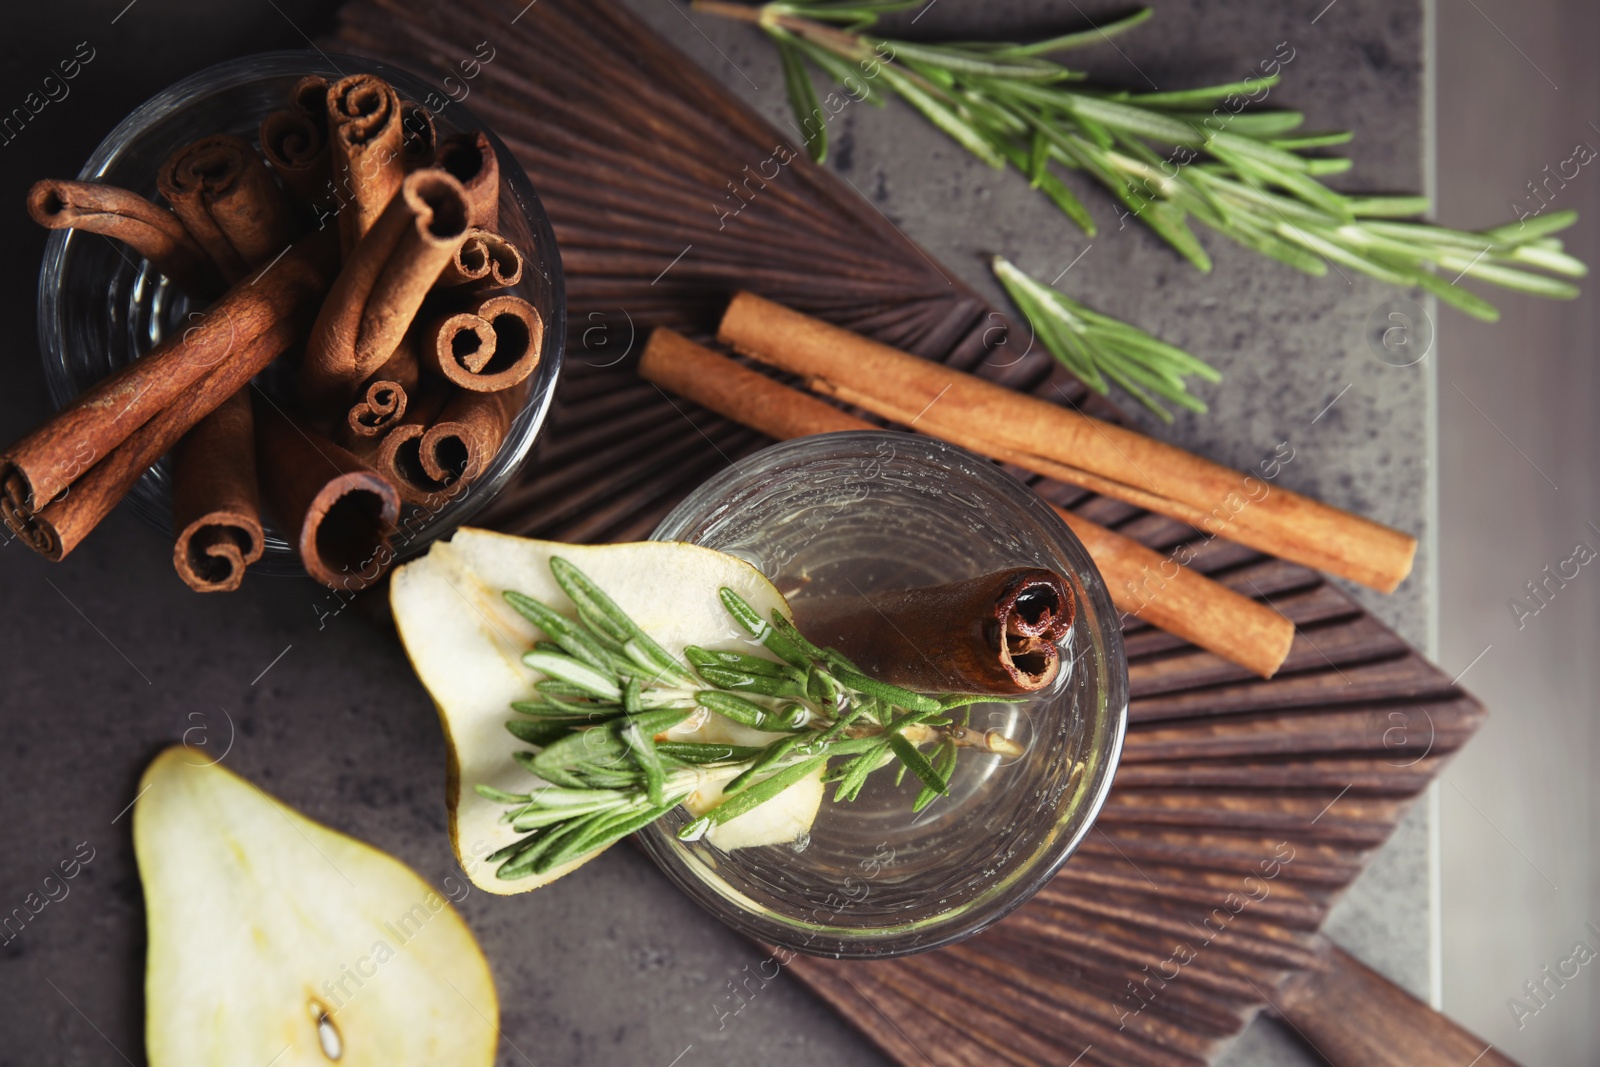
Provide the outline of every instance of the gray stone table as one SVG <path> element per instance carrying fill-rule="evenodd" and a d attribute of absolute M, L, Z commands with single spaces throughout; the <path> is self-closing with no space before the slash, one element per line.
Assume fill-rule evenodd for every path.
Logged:
<path fill-rule="evenodd" d="M 237 770 L 312 816 L 394 852 L 436 884 L 450 872 L 441 799 L 443 750 L 434 714 L 391 637 L 350 611 L 318 623 L 319 591 L 301 580 L 255 580 L 230 598 L 191 595 L 171 574 L 167 541 L 120 510 L 64 565 L 49 566 L 13 544 L 0 549 L 0 812 L 0 910 L 10 911 L 82 841 L 96 851 L 70 892 L 0 948 L 0 1065 L 142 1063 L 143 908 L 125 812 L 144 764 L 197 724 Z M 949 268 L 998 300 L 982 261 L 994 251 L 1049 279 L 1077 259 L 1061 285 L 1080 298 L 1206 356 L 1227 374 L 1226 385 L 1205 390 L 1210 415 L 1182 419 L 1163 435 L 1227 463 L 1246 467 L 1287 439 L 1297 448 L 1283 483 L 1421 535 L 1418 570 L 1393 597 L 1361 599 L 1424 649 L 1433 635 L 1433 361 L 1402 369 L 1378 362 L 1363 343 L 1364 322 L 1391 294 L 1363 278 L 1307 278 L 1207 236 L 1217 269 L 1202 277 L 1135 225 L 1121 230 L 1105 197 L 1087 194 L 1103 232 L 1087 240 L 1013 176 L 986 170 L 901 105 L 851 108 L 837 120 L 834 168 Z M 572 878 L 524 899 L 468 895 L 461 908 L 490 955 L 503 1003 L 501 1065 L 872 1064 L 882 1062 L 867 1044 L 796 984 L 780 977 L 732 1015 L 729 989 L 762 957 L 679 895 L 633 849 L 615 849 Z M 0 99 L 8 109 L 86 38 L 96 52 L 66 99 L 51 104 L 0 151 L 0 299 L 11 332 L 0 383 L 0 439 L 11 440 L 48 412 L 32 323 L 34 280 L 43 244 L 20 211 L 26 185 L 41 175 L 70 175 L 125 111 L 169 82 L 210 62 L 266 48 L 295 47 L 328 28 L 331 14 L 312 0 L 217 6 L 189 0 L 113 0 L 8 11 Z M 1239 78 L 1286 41 L 1295 54 L 1270 102 L 1306 110 L 1311 128 L 1355 128 L 1356 180 L 1362 189 L 1417 191 L 1428 182 L 1426 22 L 1420 5 L 1366 0 L 1289 4 L 1205 0 L 1163 6 L 1152 24 L 1078 58 L 1104 80 L 1166 89 Z M 1429 820 L 1418 810 L 1336 911 L 1330 932 L 1360 957 L 1425 998 L 1430 992 Z M 690 14 L 669 0 L 630 0 L 662 33 L 776 122 L 786 116 L 774 56 L 752 31 Z M 1044 31 L 1119 9 L 1097 0 L 942 0 L 918 20 L 917 33 Z M 1313 1063 L 1293 1034 L 1265 1021 L 1250 1029 L 1226 1061 L 1239 1065 Z"/>

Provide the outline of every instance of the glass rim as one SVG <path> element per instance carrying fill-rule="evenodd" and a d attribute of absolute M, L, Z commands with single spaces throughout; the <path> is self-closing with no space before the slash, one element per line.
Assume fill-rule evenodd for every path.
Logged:
<path fill-rule="evenodd" d="M 976 934 L 1021 907 L 1058 873 L 1092 830 L 1108 798 L 1123 750 L 1128 720 L 1128 678 L 1119 617 L 1103 579 L 1087 551 L 1068 526 L 1035 492 L 987 459 L 936 438 L 901 431 L 863 430 L 829 433 L 779 442 L 728 465 L 696 488 L 652 532 L 650 540 L 682 540 L 690 524 L 711 515 L 732 489 L 759 471 L 774 469 L 797 453 L 830 444 L 839 455 L 869 455 L 879 442 L 893 442 L 898 455 L 910 453 L 923 462 L 963 461 L 988 488 L 1037 522 L 1064 548 L 1081 587 L 1091 601 L 1106 660 L 1098 719 L 1103 723 L 1104 742 L 1086 752 L 1086 773 L 1094 775 L 1081 803 L 1053 823 L 1051 829 L 1032 845 L 1032 859 L 1017 872 L 950 910 L 897 925 L 869 928 L 801 921 L 756 903 L 689 853 L 664 828 L 654 824 L 637 836 L 644 850 L 671 881 L 704 908 L 741 934 L 803 954 L 830 958 L 887 959 L 938 949 Z M 1068 829 L 1068 816 L 1080 820 Z"/>

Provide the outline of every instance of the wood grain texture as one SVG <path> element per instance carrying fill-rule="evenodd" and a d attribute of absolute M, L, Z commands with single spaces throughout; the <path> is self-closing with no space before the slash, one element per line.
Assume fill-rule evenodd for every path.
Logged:
<path fill-rule="evenodd" d="M 1253 1017 L 1328 953 L 1318 931 L 1332 906 L 1424 788 L 1483 719 L 1482 708 L 1353 601 L 1314 572 L 1201 534 L 1170 519 L 1015 471 L 1052 501 L 1161 553 L 1191 545 L 1193 569 L 1287 615 L 1298 627 L 1285 666 L 1270 682 L 1137 619 L 1125 619 L 1132 689 L 1127 754 L 1105 813 L 1080 851 L 1029 904 L 979 936 L 938 952 L 871 964 L 792 957 L 786 967 L 901 1065 L 1198 1065 L 1212 1062 Z M 740 288 L 1022 391 L 1114 418 L 1116 414 L 1042 354 L 989 362 L 1005 319 L 935 265 L 847 186 L 799 157 L 792 144 L 614 4 L 540 0 L 496 44 L 506 61 L 485 66 L 470 103 L 526 166 L 558 233 L 569 293 L 568 361 L 548 429 L 520 481 L 495 502 L 488 519 L 506 532 L 578 542 L 644 538 L 689 490 L 768 440 L 638 380 L 631 368 L 651 328 L 664 325 L 701 340 L 710 336 L 728 298 Z M 455 6 L 358 0 L 344 8 L 338 45 L 441 77 L 475 45 L 458 10 L 507 22 L 519 6 L 474 0 Z M 785 144 L 795 154 L 760 184 L 739 185 Z"/>

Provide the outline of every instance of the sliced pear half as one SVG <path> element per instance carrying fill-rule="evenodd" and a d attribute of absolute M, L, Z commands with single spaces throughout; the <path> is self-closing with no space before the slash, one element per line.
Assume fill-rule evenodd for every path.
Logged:
<path fill-rule="evenodd" d="M 313 822 L 196 751 L 179 746 L 166 751 L 146 770 L 134 814 L 134 843 L 146 902 L 148 935 L 146 1042 L 151 1067 L 403 1067 L 449 1063 L 466 1067 L 493 1064 L 497 1042 L 498 1002 L 490 971 L 470 930 L 444 898 L 404 864 L 371 846 Z"/>
<path fill-rule="evenodd" d="M 506 881 L 483 858 L 522 836 L 501 820 L 507 805 L 482 798 L 473 788 L 480 784 L 525 794 L 533 781 L 512 755 L 529 747 L 506 730 L 512 702 L 530 699 L 541 675 L 523 664 L 522 657 L 543 635 L 504 601 L 503 592 L 517 590 L 575 618 L 577 612 L 552 575 L 550 558 L 561 555 L 588 576 L 667 651 L 679 657 L 687 645 L 767 656 L 727 614 L 718 590 L 731 587 L 765 618 L 775 609 L 790 614 L 785 600 L 757 570 L 737 557 L 681 542 L 651 542 L 588 546 L 539 541 L 463 527 L 448 543 L 434 543 L 428 555 L 396 570 L 390 593 L 394 617 L 411 663 L 439 709 L 449 753 L 448 794 L 451 838 L 462 866 L 474 883 L 489 892 L 508 895 L 532 890 L 578 867 L 592 855 L 535 876 Z M 800 837 L 813 822 L 823 793 L 819 774 L 716 828 L 706 840 L 722 848 L 788 843 Z M 707 712 L 670 731 L 673 739 L 749 745 L 765 744 L 780 735 L 753 730 Z M 688 804 L 697 815 L 721 800 L 721 782 L 713 770 Z"/>

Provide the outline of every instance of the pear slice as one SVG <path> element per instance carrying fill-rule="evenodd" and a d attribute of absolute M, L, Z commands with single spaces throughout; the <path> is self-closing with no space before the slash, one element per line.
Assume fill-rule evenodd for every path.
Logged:
<path fill-rule="evenodd" d="M 399 1067 L 437 1064 L 492 1065 L 497 1047 L 498 1002 L 490 970 L 471 932 L 449 903 L 409 868 L 375 848 L 311 821 L 196 751 L 178 745 L 159 755 L 144 774 L 132 832 L 147 910 L 148 939 L 146 1043 L 151 1067 Z"/>
<path fill-rule="evenodd" d="M 732 588 L 765 618 L 775 609 L 790 614 L 785 600 L 757 570 L 736 557 L 687 543 L 655 542 L 586 546 L 539 541 L 463 527 L 448 543 L 435 543 L 427 556 L 399 568 L 392 577 L 391 600 L 394 618 L 411 663 L 439 709 L 449 754 L 448 793 L 450 835 L 461 865 L 477 887 L 505 896 L 537 888 L 583 864 L 593 853 L 541 875 L 503 881 L 483 858 L 523 836 L 501 821 L 506 805 L 482 798 L 473 788 L 480 784 L 515 793 L 527 793 L 531 778 L 512 755 L 529 747 L 506 731 L 512 702 L 529 699 L 540 676 L 520 659 L 542 634 L 504 601 L 503 592 L 513 589 L 574 616 L 577 612 L 550 572 L 550 557 L 560 555 L 586 574 L 669 653 L 680 656 L 687 645 L 767 656 L 729 616 L 718 595 L 722 587 Z M 820 775 L 717 827 L 706 841 L 723 848 L 788 843 L 803 835 L 815 817 L 821 797 Z M 706 711 L 669 732 L 673 739 L 760 746 L 781 735 L 753 730 Z M 708 808 L 721 799 L 721 780 L 709 770 L 698 793 Z"/>

